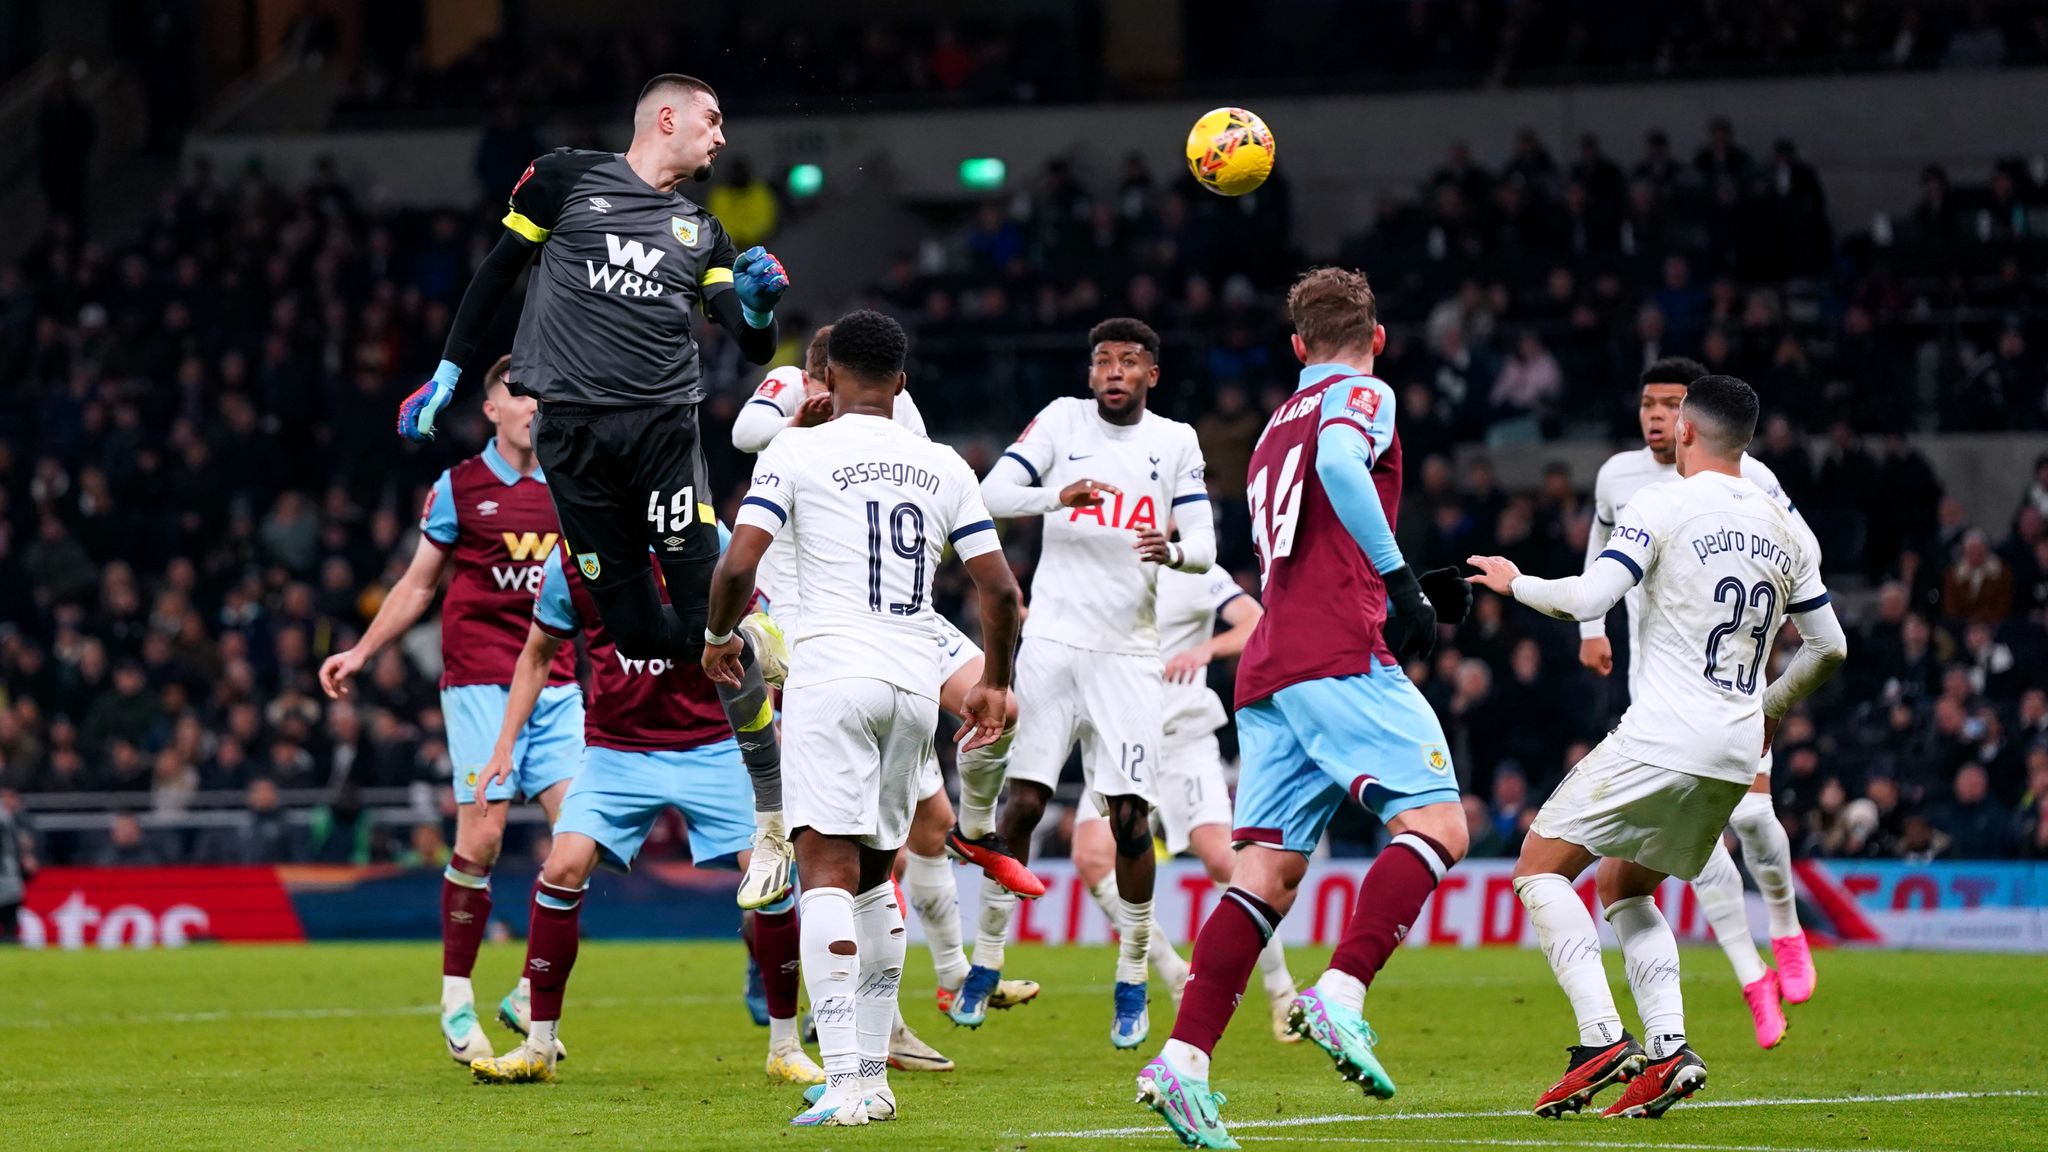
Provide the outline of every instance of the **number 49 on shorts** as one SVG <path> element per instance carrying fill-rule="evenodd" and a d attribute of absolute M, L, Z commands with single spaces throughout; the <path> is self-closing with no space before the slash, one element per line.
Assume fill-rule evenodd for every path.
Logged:
<path fill-rule="evenodd" d="M 677 490 L 665 500 L 661 490 L 650 491 L 647 516 L 656 533 L 672 532 L 677 533 L 688 531 L 699 518 L 693 485 Z"/>

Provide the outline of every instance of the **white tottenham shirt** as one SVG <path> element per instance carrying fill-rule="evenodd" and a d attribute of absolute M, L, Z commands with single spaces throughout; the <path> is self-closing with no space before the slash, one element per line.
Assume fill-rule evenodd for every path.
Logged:
<path fill-rule="evenodd" d="M 1764 680 L 1773 640 L 1784 617 L 1822 609 L 1830 601 L 1819 572 L 1819 548 L 1810 531 L 1783 503 L 1747 479 L 1709 471 L 1675 482 L 1652 484 L 1631 496 L 1594 565 L 1582 578 L 1552 582 L 1524 575 L 1513 583 L 1515 597 L 1552 615 L 1581 620 L 1607 611 L 1622 587 L 1634 584 L 1641 596 L 1632 610 L 1639 640 L 1629 706 L 1615 732 L 1616 751 L 1640 762 L 1689 774 L 1747 784 L 1754 780 L 1763 736 Z"/>
<path fill-rule="evenodd" d="M 736 416 L 732 436 L 735 447 L 747 453 L 761 453 L 788 424 L 805 398 L 803 370 L 791 365 L 771 370 Z M 798 621 L 801 591 L 796 579 L 794 561 L 794 535 L 786 531 L 778 536 L 760 562 L 756 583 L 778 621 L 793 628 Z M 907 390 L 896 395 L 892 415 L 893 421 L 923 439 L 929 436 L 920 412 Z"/>
<path fill-rule="evenodd" d="M 1170 520 L 1179 528 L 1183 571 L 1204 572 L 1214 560 L 1215 542 L 1200 448 L 1193 427 L 1147 411 L 1135 425 L 1114 425 L 1100 418 L 1093 399 L 1063 398 L 1053 401 L 1025 429 L 984 481 L 983 494 L 993 512 L 1002 516 L 1044 515 L 1042 554 L 1031 582 L 1031 603 L 1022 634 L 1092 651 L 1157 656 L 1161 649 L 1155 610 L 1155 586 L 1160 566 L 1141 561 L 1134 549 L 1136 530 L 1149 527 L 1170 534 Z M 1059 504 L 1059 490 L 1085 478 L 1120 489 L 1096 507 L 1068 509 Z"/>
<path fill-rule="evenodd" d="M 797 687 L 846 678 L 879 679 L 935 700 L 940 688 L 939 622 L 931 601 L 935 571 L 949 545 L 965 560 L 1000 549 L 995 526 L 981 500 L 974 473 L 953 449 L 917 436 L 895 422 L 877 416 L 848 414 L 816 427 L 786 429 L 760 456 L 736 521 L 774 533 L 795 532 L 794 574 L 808 595 L 796 623 L 788 686 Z"/>
<path fill-rule="evenodd" d="M 1217 620 L 1225 605 L 1246 594 L 1229 574 L 1219 570 L 1195 575 L 1166 568 L 1159 573 L 1157 587 L 1157 616 L 1162 660 L 1205 643 L 1214 635 Z M 1221 701 L 1202 676 L 1193 683 L 1167 682 L 1164 732 L 1170 737 L 1200 737 L 1223 726 L 1228 718 Z"/>
<path fill-rule="evenodd" d="M 1608 459 L 1598 471 L 1594 488 L 1594 512 L 1589 530 L 1583 570 L 1590 570 L 1598 556 L 1604 551 L 1619 514 L 1639 492 L 1651 485 L 1678 480 L 1676 464 L 1660 462 L 1648 446 L 1618 453 Z M 1739 461 L 1743 476 L 1790 511 L 1793 507 L 1772 470 L 1745 452 Z M 1642 595 L 1639 587 L 1631 590 L 1624 601 L 1629 631 L 1629 653 L 1636 652 L 1636 631 Z M 1582 639 L 1605 637 L 1606 622 L 1603 618 L 1581 622 L 1580 631 Z M 1634 663 L 1630 665 L 1631 693 L 1634 689 Z"/>

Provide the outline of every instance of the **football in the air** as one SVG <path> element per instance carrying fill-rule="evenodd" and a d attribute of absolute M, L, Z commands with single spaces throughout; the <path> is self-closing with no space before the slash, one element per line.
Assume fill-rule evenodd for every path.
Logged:
<path fill-rule="evenodd" d="M 1275 143 L 1272 132 L 1258 116 L 1243 108 L 1222 107 L 1200 116 L 1188 135 L 1185 152 L 1189 168 L 1198 182 L 1210 191 L 1227 196 L 1241 196 L 1260 187 L 1270 175 L 1275 161 Z"/>

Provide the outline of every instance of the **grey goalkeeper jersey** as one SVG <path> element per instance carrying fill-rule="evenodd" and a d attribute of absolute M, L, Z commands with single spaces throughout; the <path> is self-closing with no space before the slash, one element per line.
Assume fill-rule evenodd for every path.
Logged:
<path fill-rule="evenodd" d="M 692 332 L 692 311 L 717 294 L 732 290 L 735 247 L 714 215 L 678 193 L 658 190 L 641 179 L 620 154 L 561 148 L 531 163 L 512 191 L 504 226 L 540 248 L 513 348 L 512 379 L 541 401 L 624 407 L 698 403 L 703 397 L 698 348 Z"/>

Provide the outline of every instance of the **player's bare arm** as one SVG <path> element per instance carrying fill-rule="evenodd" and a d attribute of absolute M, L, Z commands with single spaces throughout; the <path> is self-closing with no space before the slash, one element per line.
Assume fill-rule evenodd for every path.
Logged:
<path fill-rule="evenodd" d="M 1581 621 L 1601 618 L 1616 605 L 1635 583 L 1634 573 L 1617 561 L 1600 564 L 1582 575 L 1550 580 L 1525 576 L 1513 562 L 1501 556 L 1471 556 L 1466 561 L 1481 572 L 1474 582 L 1556 618 Z"/>
<path fill-rule="evenodd" d="M 479 808 L 489 809 L 492 802 L 486 799 L 487 789 L 512 775 L 513 756 L 519 734 L 523 731 L 547 682 L 550 666 L 565 640 L 547 632 L 537 625 L 530 626 L 525 645 L 516 663 L 503 718 L 490 758 L 479 774 L 475 802 Z"/>
<path fill-rule="evenodd" d="M 759 564 L 773 538 L 767 531 L 743 524 L 736 526 L 712 576 L 710 605 L 702 661 L 705 674 L 714 681 L 736 686 L 740 684 L 742 642 L 736 631 L 755 583 Z"/>
<path fill-rule="evenodd" d="M 318 674 L 323 689 L 330 698 L 341 699 L 349 694 L 351 681 L 371 659 L 422 619 L 432 604 L 450 564 L 450 554 L 423 536 L 406 570 L 381 603 L 366 632 L 355 647 L 326 658 Z"/>
<path fill-rule="evenodd" d="M 1164 668 L 1165 679 L 1170 683 L 1192 684 L 1202 680 L 1204 669 L 1215 660 L 1233 658 L 1241 654 L 1264 611 L 1263 607 L 1249 595 L 1239 595 L 1227 602 L 1220 611 L 1226 630 L 1191 648 L 1175 654 L 1166 661 Z"/>
<path fill-rule="evenodd" d="M 964 565 L 977 590 L 983 631 L 984 655 L 981 679 L 969 689 L 962 705 L 960 751 L 971 751 L 994 743 L 1003 733 L 1013 711 L 1009 690 L 1012 678 L 1014 654 L 1021 617 L 1021 593 L 1005 554 L 999 549 L 967 559 Z"/>
<path fill-rule="evenodd" d="M 788 422 L 789 426 L 801 428 L 813 427 L 824 423 L 833 417 L 833 400 L 829 393 L 820 391 L 806 396 Z"/>
<path fill-rule="evenodd" d="M 1118 496 L 1122 494 L 1120 489 L 1107 483 L 1085 478 L 1063 487 L 1058 494 L 1060 507 L 1071 508 L 1095 507 L 1101 505 L 1107 496 Z"/>

